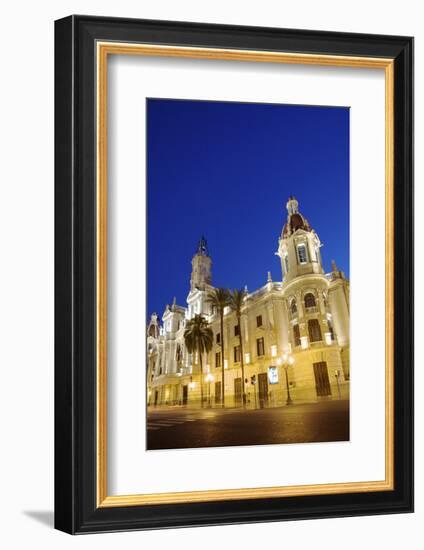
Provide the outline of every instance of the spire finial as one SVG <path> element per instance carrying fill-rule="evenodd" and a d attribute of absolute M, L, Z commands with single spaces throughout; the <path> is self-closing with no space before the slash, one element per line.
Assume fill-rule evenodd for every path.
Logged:
<path fill-rule="evenodd" d="M 298 212 L 298 202 L 293 195 L 290 195 L 290 196 L 287 202 L 286 206 L 289 216 Z"/>
<path fill-rule="evenodd" d="M 199 241 L 196 253 L 199 255 L 208 256 L 209 256 L 208 248 L 207 244 L 207 240 L 205 239 L 204 235 L 202 235 L 200 240 Z"/>
<path fill-rule="evenodd" d="M 267 281 L 268 283 L 272 283 L 272 278 L 271 273 L 272 272 L 268 271 L 267 276 Z"/>

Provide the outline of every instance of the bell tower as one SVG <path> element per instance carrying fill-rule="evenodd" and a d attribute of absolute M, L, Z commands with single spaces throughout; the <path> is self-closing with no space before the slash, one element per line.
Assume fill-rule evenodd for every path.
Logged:
<path fill-rule="evenodd" d="M 212 278 L 211 266 L 212 262 L 208 250 L 206 239 L 202 236 L 200 240 L 195 254 L 192 259 L 192 270 L 190 284 L 191 291 L 197 290 L 205 290 L 207 286 L 211 286 Z"/>
<path fill-rule="evenodd" d="M 311 227 L 306 219 L 300 212 L 298 206 L 298 201 L 291 195 L 286 203 L 287 215 L 287 221 L 284 226 L 279 241 L 279 246 L 276 254 L 280 257 L 281 261 L 283 280 L 287 282 L 299 276 L 307 274 L 324 274 L 320 251 L 321 243 L 318 236 Z"/>

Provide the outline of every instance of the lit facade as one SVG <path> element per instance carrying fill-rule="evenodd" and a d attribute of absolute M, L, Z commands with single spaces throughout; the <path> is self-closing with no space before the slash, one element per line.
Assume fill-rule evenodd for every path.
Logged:
<path fill-rule="evenodd" d="M 264 286 L 252 292 L 246 292 L 241 321 L 241 335 L 244 359 L 245 385 L 248 407 L 284 404 L 289 396 L 295 402 L 348 398 L 349 392 L 349 282 L 333 261 L 332 272 L 325 274 L 322 266 L 320 238 L 299 210 L 297 200 L 291 196 L 287 203 L 287 219 L 279 239 L 276 253 L 281 261 L 282 281 L 273 281 L 269 273 Z M 185 307 L 175 304 L 167 306 L 160 322 L 157 314 L 152 314 L 147 331 L 147 385 L 149 406 L 199 404 L 202 382 L 204 399 L 209 406 L 221 405 L 222 365 L 224 361 L 225 406 L 242 404 L 242 384 L 240 342 L 237 319 L 234 312 L 227 308 L 224 317 L 224 352 L 221 347 L 220 320 L 207 301 L 208 294 L 212 289 L 212 260 L 209 254 L 206 241 L 203 237 L 193 258 L 190 288 Z M 214 334 L 213 349 L 203 358 L 203 373 L 201 378 L 199 358 L 186 351 L 184 341 L 185 323 L 196 314 L 202 314 L 209 322 Z"/>

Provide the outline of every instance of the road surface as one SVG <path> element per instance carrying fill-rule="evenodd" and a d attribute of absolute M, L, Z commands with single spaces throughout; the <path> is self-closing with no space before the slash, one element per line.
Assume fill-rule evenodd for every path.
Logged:
<path fill-rule="evenodd" d="M 251 410 L 243 410 L 239 408 L 227 409 L 200 409 L 180 407 L 149 408 L 147 420 L 147 450 L 227 446 L 339 441 L 349 441 L 349 401 L 334 400 L 316 403 L 296 404 L 289 406 Z"/>

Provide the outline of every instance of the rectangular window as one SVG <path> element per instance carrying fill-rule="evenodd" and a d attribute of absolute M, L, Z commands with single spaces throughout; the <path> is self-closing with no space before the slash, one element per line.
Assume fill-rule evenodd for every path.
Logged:
<path fill-rule="evenodd" d="M 240 345 L 234 347 L 234 361 L 235 363 L 239 363 L 241 359 L 240 346 Z"/>
<path fill-rule="evenodd" d="M 293 326 L 294 344 L 296 347 L 301 345 L 300 330 L 298 323 Z"/>
<path fill-rule="evenodd" d="M 306 248 L 305 244 L 299 244 L 297 247 L 299 263 L 302 264 L 308 263 L 307 262 L 307 255 Z"/>
<path fill-rule="evenodd" d="M 216 335 L 216 343 L 219 344 L 221 343 L 221 335 L 222 334 L 218 333 Z"/>
<path fill-rule="evenodd" d="M 258 315 L 256 318 L 256 323 L 257 327 L 262 327 L 262 315 Z"/>
<path fill-rule="evenodd" d="M 215 366 L 216 368 L 220 368 L 221 366 L 221 353 L 219 352 L 218 351 L 215 355 Z"/>
<path fill-rule="evenodd" d="M 257 356 L 259 356 L 259 357 L 264 355 L 264 339 L 263 337 L 256 339 L 257 351 Z"/>
<path fill-rule="evenodd" d="M 238 324 L 234 326 L 234 334 L 235 336 L 239 336 L 240 334 L 240 328 Z"/>
<path fill-rule="evenodd" d="M 320 328 L 319 321 L 316 319 L 312 319 L 308 321 L 308 326 L 309 336 L 310 342 L 317 342 L 322 340 L 321 330 Z"/>

